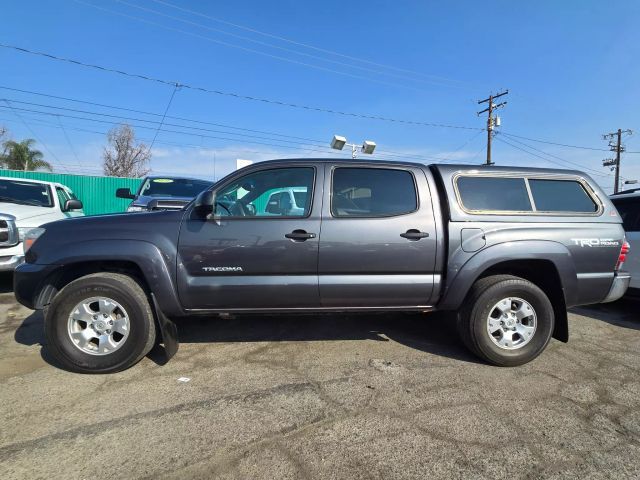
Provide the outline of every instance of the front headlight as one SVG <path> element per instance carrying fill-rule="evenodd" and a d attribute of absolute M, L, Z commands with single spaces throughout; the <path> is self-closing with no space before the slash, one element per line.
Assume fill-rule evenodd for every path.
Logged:
<path fill-rule="evenodd" d="M 23 249 L 25 253 L 28 251 L 35 242 L 45 231 L 45 229 L 39 227 L 37 228 L 18 228 L 19 234 L 19 238 L 23 243 Z"/>
<path fill-rule="evenodd" d="M 135 212 L 144 211 L 145 209 L 144 207 L 136 206 L 130 206 L 127 208 L 127 212 Z"/>

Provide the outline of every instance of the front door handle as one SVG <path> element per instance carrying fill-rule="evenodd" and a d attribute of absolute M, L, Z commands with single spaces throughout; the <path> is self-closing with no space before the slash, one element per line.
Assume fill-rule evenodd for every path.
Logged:
<path fill-rule="evenodd" d="M 308 239 L 315 238 L 317 234 L 313 233 L 309 233 L 304 230 L 300 229 L 296 229 L 290 233 L 285 234 L 285 237 L 294 241 L 304 241 Z"/>
<path fill-rule="evenodd" d="M 425 232 L 422 232 L 416 229 L 410 229 L 406 231 L 408 232 L 402 233 L 399 235 L 402 237 L 411 240 L 419 240 L 423 238 L 429 237 L 429 233 Z"/>

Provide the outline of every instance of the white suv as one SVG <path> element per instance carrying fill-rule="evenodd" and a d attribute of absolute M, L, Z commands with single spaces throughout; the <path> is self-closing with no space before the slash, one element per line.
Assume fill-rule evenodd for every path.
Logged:
<path fill-rule="evenodd" d="M 0 177 L 0 271 L 7 271 L 12 270 L 24 260 L 24 239 L 29 237 L 29 231 L 35 231 L 43 224 L 64 218 L 83 215 L 82 204 L 68 187 L 58 183 L 11 177 Z"/>
<path fill-rule="evenodd" d="M 631 247 L 630 253 L 627 257 L 625 264 L 625 270 L 629 271 L 632 275 L 630 287 L 640 293 L 640 189 L 634 190 L 613 195 L 610 198 L 616 207 L 622 218 L 627 240 Z"/>

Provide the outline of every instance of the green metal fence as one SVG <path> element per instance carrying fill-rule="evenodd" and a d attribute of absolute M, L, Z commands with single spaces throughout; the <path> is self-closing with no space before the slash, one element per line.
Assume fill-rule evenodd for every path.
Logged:
<path fill-rule="evenodd" d="M 129 178 L 94 176 L 37 172 L 28 172 L 13 170 L 0 170 L 0 177 L 6 177 L 23 178 L 61 183 L 71 189 L 79 200 L 83 201 L 83 209 L 86 215 L 94 215 L 107 213 L 124 212 L 131 200 L 116 198 L 115 194 L 116 188 L 130 188 L 132 192 L 136 191 L 143 179 L 138 178 Z"/>

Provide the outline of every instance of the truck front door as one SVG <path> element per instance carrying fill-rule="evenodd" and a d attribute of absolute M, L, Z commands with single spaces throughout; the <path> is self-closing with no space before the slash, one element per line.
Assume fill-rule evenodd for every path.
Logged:
<path fill-rule="evenodd" d="M 424 172 L 418 167 L 373 166 L 369 163 L 365 165 L 326 166 L 325 175 L 326 180 L 319 259 L 319 276 L 321 303 L 326 307 L 384 307 L 429 306 L 435 283 L 439 282 L 439 276 L 435 274 L 436 258 L 436 228 L 429 186 Z"/>
<path fill-rule="evenodd" d="M 216 190 L 216 205 L 214 214 L 208 219 L 201 218 L 189 211 L 181 227 L 178 249 L 178 290 L 181 301 L 187 309 L 281 309 L 301 307 L 314 308 L 320 305 L 319 299 L 317 269 L 322 190 L 324 173 L 314 165 L 296 164 L 295 167 L 274 167 L 257 170 L 231 179 Z M 288 201 L 265 208 L 273 193 L 290 189 L 306 193 L 302 208 L 293 208 Z"/>

